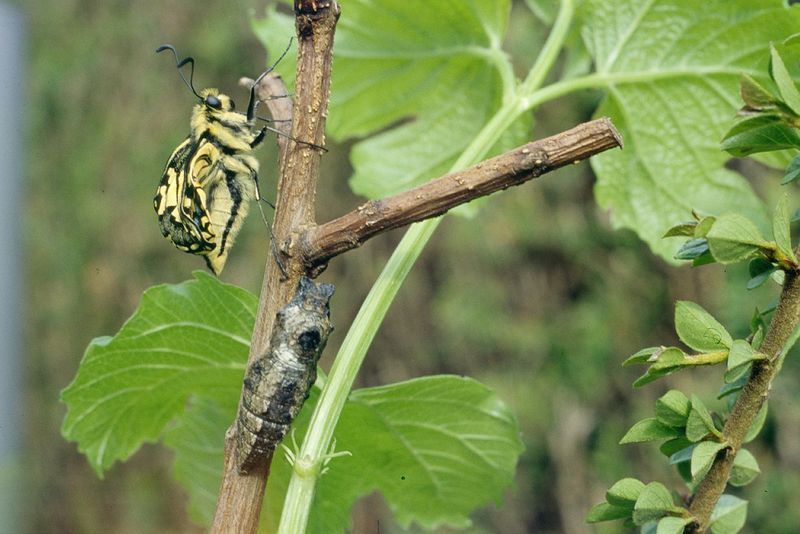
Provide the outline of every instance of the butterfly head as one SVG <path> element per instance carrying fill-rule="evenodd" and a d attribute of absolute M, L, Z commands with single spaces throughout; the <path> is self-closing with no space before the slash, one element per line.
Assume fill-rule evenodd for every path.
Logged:
<path fill-rule="evenodd" d="M 199 94 L 200 103 L 205 113 L 212 114 L 222 113 L 235 111 L 235 103 L 229 96 L 222 94 L 216 89 L 212 88 L 202 90 Z"/>

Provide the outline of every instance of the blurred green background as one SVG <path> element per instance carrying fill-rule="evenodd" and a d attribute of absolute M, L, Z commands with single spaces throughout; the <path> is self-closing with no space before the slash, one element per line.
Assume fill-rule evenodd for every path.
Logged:
<path fill-rule="evenodd" d="M 133 311 L 143 290 L 155 284 L 183 281 L 204 264 L 199 258 L 180 253 L 159 235 L 151 200 L 168 155 L 187 133 L 192 98 L 177 76 L 171 58 L 153 55 L 155 47 L 168 42 L 197 59 L 196 85 L 217 86 L 243 103 L 247 94 L 235 84 L 240 76 L 258 74 L 266 63 L 265 52 L 250 32 L 249 17 L 263 13 L 263 2 L 252 0 L 157 1 L 31 0 L 16 3 L 26 15 L 29 31 L 25 138 L 27 143 L 22 227 L 25 250 L 24 283 L 24 414 L 18 532 L 94 533 L 202 532 L 185 515 L 185 494 L 170 478 L 170 453 L 158 446 L 147 445 L 128 462 L 114 467 L 105 480 L 98 480 L 82 456 L 58 434 L 65 411 L 57 396 L 73 377 L 84 349 L 92 337 L 114 334 Z M 653 446 L 616 445 L 628 426 L 651 411 L 654 400 L 672 386 L 699 394 L 711 402 L 721 379 L 716 369 L 683 373 L 634 392 L 630 384 L 643 369 L 620 368 L 623 359 L 644 346 L 677 343 L 671 324 L 674 300 L 695 300 L 716 314 L 735 335 L 744 336 L 754 304 L 763 307 L 777 295 L 774 285 L 745 293 L 746 267 L 673 268 L 654 256 L 631 232 L 615 232 L 592 199 L 593 176 L 585 162 L 492 197 L 477 219 L 448 218 L 412 272 L 372 346 L 358 382 L 366 387 L 433 373 L 467 374 L 493 387 L 519 417 L 526 446 L 513 487 L 501 503 L 475 513 L 475 532 L 615 532 L 619 525 L 586 526 L 582 517 L 611 483 L 624 476 L 661 480 L 678 489 L 683 484 Z M 750 500 L 749 532 L 793 532 L 800 521 L 797 498 L 800 493 L 800 408 L 792 399 L 800 380 L 796 358 L 790 358 L 773 390 L 768 421 L 761 439 L 752 447 L 765 473 L 741 493 Z M 337 285 L 333 314 L 337 329 L 322 365 L 326 369 L 359 305 L 402 233 L 394 232 L 336 260 L 321 278 Z M 261 282 L 268 234 L 257 216 L 248 219 L 222 279 L 256 292 Z M 359 200 L 348 191 L 348 146 L 332 145 L 323 160 L 317 219 L 323 221 L 350 210 Z M 538 51 L 547 30 L 520 4 L 515 6 L 507 47 L 524 74 Z M 535 137 L 542 137 L 588 119 L 599 95 L 587 93 L 540 109 Z M 395 531 L 379 496 L 372 495 L 355 508 L 353 532 Z M 262 191 L 274 198 L 274 143 L 259 153 L 263 168 Z M 776 191 L 774 175 L 753 167 L 754 183 L 768 197 Z"/>

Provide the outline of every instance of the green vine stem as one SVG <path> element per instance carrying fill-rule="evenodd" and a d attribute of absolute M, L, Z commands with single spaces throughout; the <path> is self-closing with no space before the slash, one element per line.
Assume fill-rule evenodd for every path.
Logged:
<path fill-rule="evenodd" d="M 286 496 L 278 532 L 282 534 L 293 534 L 305 531 L 322 462 L 330 446 L 339 417 L 367 351 L 390 305 L 411 268 L 440 223 L 441 217 L 424 221 L 411 226 L 392 255 L 367 296 L 347 334 L 332 367 L 297 457 Z M 481 160 L 517 117 L 540 103 L 565 93 L 555 92 L 535 99 L 536 93 L 553 65 L 564 43 L 574 15 L 573 0 L 562 0 L 559 14 L 552 30 L 533 68 L 514 94 L 505 94 L 502 106 L 478 134 L 453 165 L 451 171 L 460 170 Z M 500 42 L 494 43 L 499 50 Z"/>
<path fill-rule="evenodd" d="M 780 368 L 780 362 L 788 348 L 787 343 L 794 335 L 800 322 L 800 275 L 795 271 L 788 271 L 778 305 L 763 342 L 759 350 L 768 355 L 768 359 L 754 362 L 750 377 L 741 392 L 723 429 L 723 439 L 730 445 L 718 454 L 711 468 L 698 487 L 693 497 L 689 511 L 696 521 L 685 530 L 689 533 L 702 533 L 707 529 L 713 509 L 726 488 L 731 472 L 736 454 L 753 422 L 768 396 L 772 381 Z"/>

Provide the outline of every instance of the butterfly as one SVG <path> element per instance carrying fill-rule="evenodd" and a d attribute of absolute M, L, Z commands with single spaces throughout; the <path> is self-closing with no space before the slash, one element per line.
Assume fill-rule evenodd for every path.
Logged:
<path fill-rule="evenodd" d="M 259 162 L 251 153 L 262 142 L 269 127 L 255 129 L 256 109 L 255 87 L 262 78 L 273 70 L 289 49 L 285 50 L 272 67 L 262 74 L 252 85 L 246 114 L 236 112 L 234 100 L 213 88 L 204 89 L 198 93 L 193 86 L 194 59 L 190 57 L 179 60 L 175 48 L 170 45 L 162 45 L 155 52 L 170 50 L 175 57 L 177 69 L 182 79 L 199 101 L 192 110 L 189 135 L 172 153 L 167 162 L 153 202 L 162 235 L 183 251 L 204 256 L 209 269 L 219 276 L 225 265 L 230 250 L 248 212 L 250 200 L 261 200 L 258 185 Z M 187 64 L 191 66 L 190 79 L 186 80 L 180 68 Z"/>

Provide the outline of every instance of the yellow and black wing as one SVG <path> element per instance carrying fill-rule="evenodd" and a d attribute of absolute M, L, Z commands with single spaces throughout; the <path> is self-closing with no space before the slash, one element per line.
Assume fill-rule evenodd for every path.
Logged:
<path fill-rule="evenodd" d="M 197 180 L 191 174 L 192 161 L 197 157 L 197 144 L 189 137 L 174 150 L 168 161 L 154 199 L 154 206 L 162 234 L 178 248 L 184 251 L 197 254 L 206 254 L 216 247 L 214 234 L 212 230 L 207 208 L 207 196 L 203 188 L 198 186 Z"/>
<path fill-rule="evenodd" d="M 154 204 L 162 234 L 181 250 L 204 256 L 209 267 L 218 276 L 224 267 L 229 250 L 248 212 L 249 201 L 256 196 L 255 178 L 257 169 L 257 162 L 252 156 L 227 154 L 223 145 L 211 138 L 203 136 L 196 142 L 190 137 L 175 149 L 168 161 L 154 200 Z"/>
<path fill-rule="evenodd" d="M 207 211 L 210 222 L 210 230 L 215 236 L 216 248 L 205 254 L 206 263 L 214 273 L 219 274 L 224 267 L 228 254 L 236 236 L 240 230 L 249 210 L 249 201 L 256 197 L 255 179 L 257 168 L 257 162 L 252 156 L 240 154 L 234 155 L 226 153 L 226 146 L 212 138 L 201 138 L 196 153 L 190 165 L 190 172 L 207 196 Z"/>

